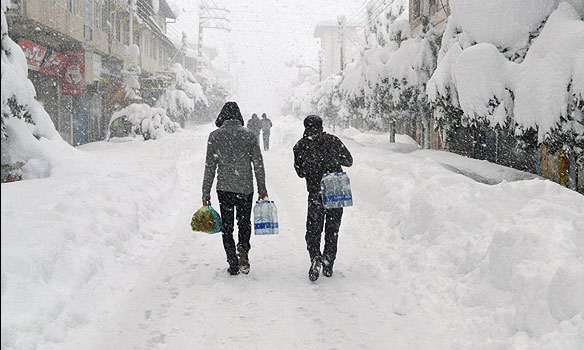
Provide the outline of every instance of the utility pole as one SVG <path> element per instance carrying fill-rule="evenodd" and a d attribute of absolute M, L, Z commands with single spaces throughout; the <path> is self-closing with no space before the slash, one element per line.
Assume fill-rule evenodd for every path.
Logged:
<path fill-rule="evenodd" d="M 182 57 L 182 65 L 184 69 L 186 63 L 186 61 L 185 63 L 186 57 L 186 53 L 187 37 L 184 31 L 182 33 L 182 45 L 181 49 Z"/>
<path fill-rule="evenodd" d="M 198 48 L 197 70 L 199 73 L 202 69 L 202 65 L 203 33 L 204 29 L 215 29 L 230 32 L 230 29 L 226 26 L 231 21 L 226 16 L 231 12 L 225 8 L 211 7 L 203 0 L 202 0 L 199 9 L 199 24 L 198 41 L 197 50 Z M 217 14 L 217 12 L 221 13 L 222 15 Z"/>
<path fill-rule="evenodd" d="M 420 102 L 420 109 L 422 120 L 423 130 L 422 149 L 430 149 L 430 112 L 427 107 Z M 424 35 L 428 32 L 430 24 L 430 5 L 429 0 L 422 0 L 422 31 Z"/>
<path fill-rule="evenodd" d="M 322 82 L 322 78 L 323 62 L 323 52 L 322 48 L 319 48 L 318 58 L 319 62 L 319 70 L 318 68 L 319 76 L 319 82 Z"/>
<path fill-rule="evenodd" d="M 340 72 L 342 73 L 344 69 L 344 39 L 344 30 L 346 19 L 347 18 L 343 15 L 339 15 L 337 18 L 339 27 L 338 32 L 339 30 L 339 34 L 340 56 Z"/>
<path fill-rule="evenodd" d="M 428 30 L 430 21 L 430 7 L 429 0 L 421 0 L 422 2 L 422 30 L 425 34 Z"/>
<path fill-rule="evenodd" d="M 129 19 L 129 42 L 128 40 L 130 56 L 129 61 L 130 59 L 129 65 L 133 70 L 134 64 L 135 66 L 133 51 L 133 44 L 134 44 L 133 40 L 134 18 L 135 14 L 136 0 L 130 0 Z"/>

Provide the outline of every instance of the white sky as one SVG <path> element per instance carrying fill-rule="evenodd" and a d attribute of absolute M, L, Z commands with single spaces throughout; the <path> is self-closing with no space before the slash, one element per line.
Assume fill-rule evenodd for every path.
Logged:
<path fill-rule="evenodd" d="M 215 63 L 226 71 L 230 69 L 233 79 L 232 84 L 233 100 L 238 102 L 246 119 L 254 112 L 259 113 L 266 112 L 272 116 L 279 115 L 291 85 L 298 75 L 298 69 L 287 67 L 286 62 L 292 60 L 297 63 L 318 67 L 318 44 L 313 35 L 315 26 L 322 21 L 335 21 L 338 14 L 344 14 L 349 18 L 363 4 L 362 0 L 204 0 L 210 6 L 230 9 L 229 13 L 231 33 L 205 28 L 203 42 L 205 46 L 213 46 L 217 48 L 220 56 Z M 183 31 L 187 34 L 188 41 L 196 43 L 198 34 L 198 1 L 186 0 L 168 0 L 178 11 L 177 23 L 170 26 L 169 33 L 174 36 Z"/>

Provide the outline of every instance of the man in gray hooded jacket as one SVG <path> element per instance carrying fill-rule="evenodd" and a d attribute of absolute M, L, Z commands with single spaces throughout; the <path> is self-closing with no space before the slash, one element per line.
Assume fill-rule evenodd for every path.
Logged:
<path fill-rule="evenodd" d="M 248 274 L 250 268 L 248 254 L 251 247 L 250 243 L 251 229 L 251 214 L 254 190 L 252 168 L 256 178 L 259 200 L 266 198 L 265 173 L 262 155 L 255 135 L 243 126 L 243 118 L 236 102 L 227 102 L 223 107 L 216 121 L 218 129 L 210 133 L 207 146 L 205 169 L 202 190 L 203 205 L 211 205 L 210 194 L 215 175 L 217 171 L 217 182 L 216 186 L 224 228 L 223 233 L 223 243 L 229 265 L 228 272 L 233 275 L 240 273 Z M 233 236 L 235 211 L 237 213 L 238 237 L 237 252 Z"/>

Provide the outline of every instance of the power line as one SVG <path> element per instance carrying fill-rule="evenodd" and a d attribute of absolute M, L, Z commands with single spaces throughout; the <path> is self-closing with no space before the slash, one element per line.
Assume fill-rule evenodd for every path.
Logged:
<path fill-rule="evenodd" d="M 385 10 L 391 6 L 395 1 L 396 0 L 391 0 L 389 3 L 385 4 L 385 6 L 379 11 L 377 11 L 381 6 L 379 6 L 372 12 L 372 16 L 369 18 L 368 19 L 366 25 L 368 26 L 372 24 L 372 21 L 376 20 L 378 16 L 385 12 Z M 376 11 L 378 12 L 376 13 L 375 13 Z"/>
<path fill-rule="evenodd" d="M 312 34 L 312 32 L 306 32 L 286 31 L 272 31 L 254 30 L 250 30 L 236 29 L 237 28 L 231 30 L 235 32 L 251 33 L 255 33 L 274 34 L 301 34 L 305 35 L 308 34 Z"/>
<path fill-rule="evenodd" d="M 356 18 L 362 11 L 366 10 L 367 4 L 372 0 L 365 0 L 360 6 L 355 13 L 352 14 L 347 20 L 347 22 L 349 22 Z"/>
<path fill-rule="evenodd" d="M 385 1 L 386 0 L 370 0 L 366 7 L 363 10 L 359 16 L 352 19 L 353 22 L 355 26 L 361 26 L 360 23 L 362 20 L 368 18 L 368 17 L 370 10 Z"/>
<path fill-rule="evenodd" d="M 372 20 L 376 18 L 379 14 L 375 14 L 375 13 L 385 2 L 385 0 L 379 0 L 375 5 L 371 6 L 371 10 L 369 13 L 369 10 L 366 17 L 361 20 L 365 21 L 360 25 L 364 27 L 370 25 Z M 372 8 L 375 7 L 374 9 Z"/>

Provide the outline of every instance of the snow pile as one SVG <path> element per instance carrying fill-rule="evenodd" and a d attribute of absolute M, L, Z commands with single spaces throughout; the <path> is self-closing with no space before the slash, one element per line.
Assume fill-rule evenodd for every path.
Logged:
<path fill-rule="evenodd" d="M 114 113 L 108 125 L 108 130 L 106 138 L 108 140 L 113 137 L 120 137 L 142 135 L 144 140 L 161 138 L 165 133 L 172 133 L 181 127 L 179 124 L 170 120 L 164 109 L 160 108 L 152 107 L 146 104 L 131 104 L 123 109 Z"/>
<path fill-rule="evenodd" d="M 79 147 L 86 161 L 61 164 L 58 168 L 60 175 L 41 180 L 2 184 L 2 249 L 1 253 L 2 315 L 2 349 L 90 349 L 89 344 L 99 331 L 99 325 L 111 323 L 111 318 L 123 305 L 125 297 L 148 267 L 157 266 L 177 233 L 183 228 L 189 231 L 188 221 L 181 219 L 192 214 L 199 201 L 194 202 L 193 183 L 200 183 L 200 179 L 193 179 L 193 161 L 204 162 L 204 149 L 197 146 L 190 134 L 176 133 L 170 137 L 150 142 L 131 142 L 119 143 L 97 142 Z"/>
<path fill-rule="evenodd" d="M 390 293 L 395 304 L 392 312 L 405 318 L 404 322 L 421 322 L 427 325 L 426 340 L 436 331 L 442 340 L 431 347 L 439 349 L 515 349 L 519 348 L 548 349 L 580 349 L 583 341 L 584 319 L 584 243 L 584 213 L 584 197 L 549 181 L 537 179 L 488 185 L 475 181 L 472 174 L 462 174 L 451 167 L 443 166 L 443 162 L 487 176 L 503 167 L 483 162 L 485 170 L 474 166 L 478 161 L 447 153 L 447 158 L 456 158 L 455 162 L 435 156 L 445 153 L 437 151 L 416 151 L 405 155 L 387 153 L 382 157 L 358 160 L 348 171 L 353 188 L 355 205 L 363 209 L 358 213 L 347 210 L 343 220 L 342 233 L 358 232 L 363 242 L 373 242 L 372 247 L 380 247 L 395 285 Z"/>
<path fill-rule="evenodd" d="M 548 134 L 569 117 L 576 119 L 571 113 L 570 100 L 581 99 L 584 76 L 581 72 L 584 59 L 584 5 L 581 1 L 561 2 L 550 0 L 526 1 L 522 0 L 501 1 L 452 0 L 452 14 L 443 38 L 438 67 L 428 84 L 427 91 L 430 101 L 437 103 L 442 99 L 461 109 L 470 120 L 486 118 L 492 126 L 504 124 L 509 116 L 516 122 L 520 132 L 529 128 L 538 128 L 538 142 L 543 142 Z M 584 129 L 582 123 L 572 123 L 573 133 L 583 135 Z"/>
<path fill-rule="evenodd" d="M 70 161 L 77 153 L 61 137 L 55 128 L 51 119 L 40 103 L 36 99 L 36 92 L 32 83 L 28 78 L 28 69 L 26 59 L 22 50 L 7 34 L 8 28 L 4 12 L 8 4 L 2 0 L 1 28 L 2 38 L 1 63 L 2 135 L 2 166 L 8 165 L 12 166 L 22 164 L 22 168 L 17 166 L 12 177 L 28 179 L 49 176 L 56 164 Z"/>

